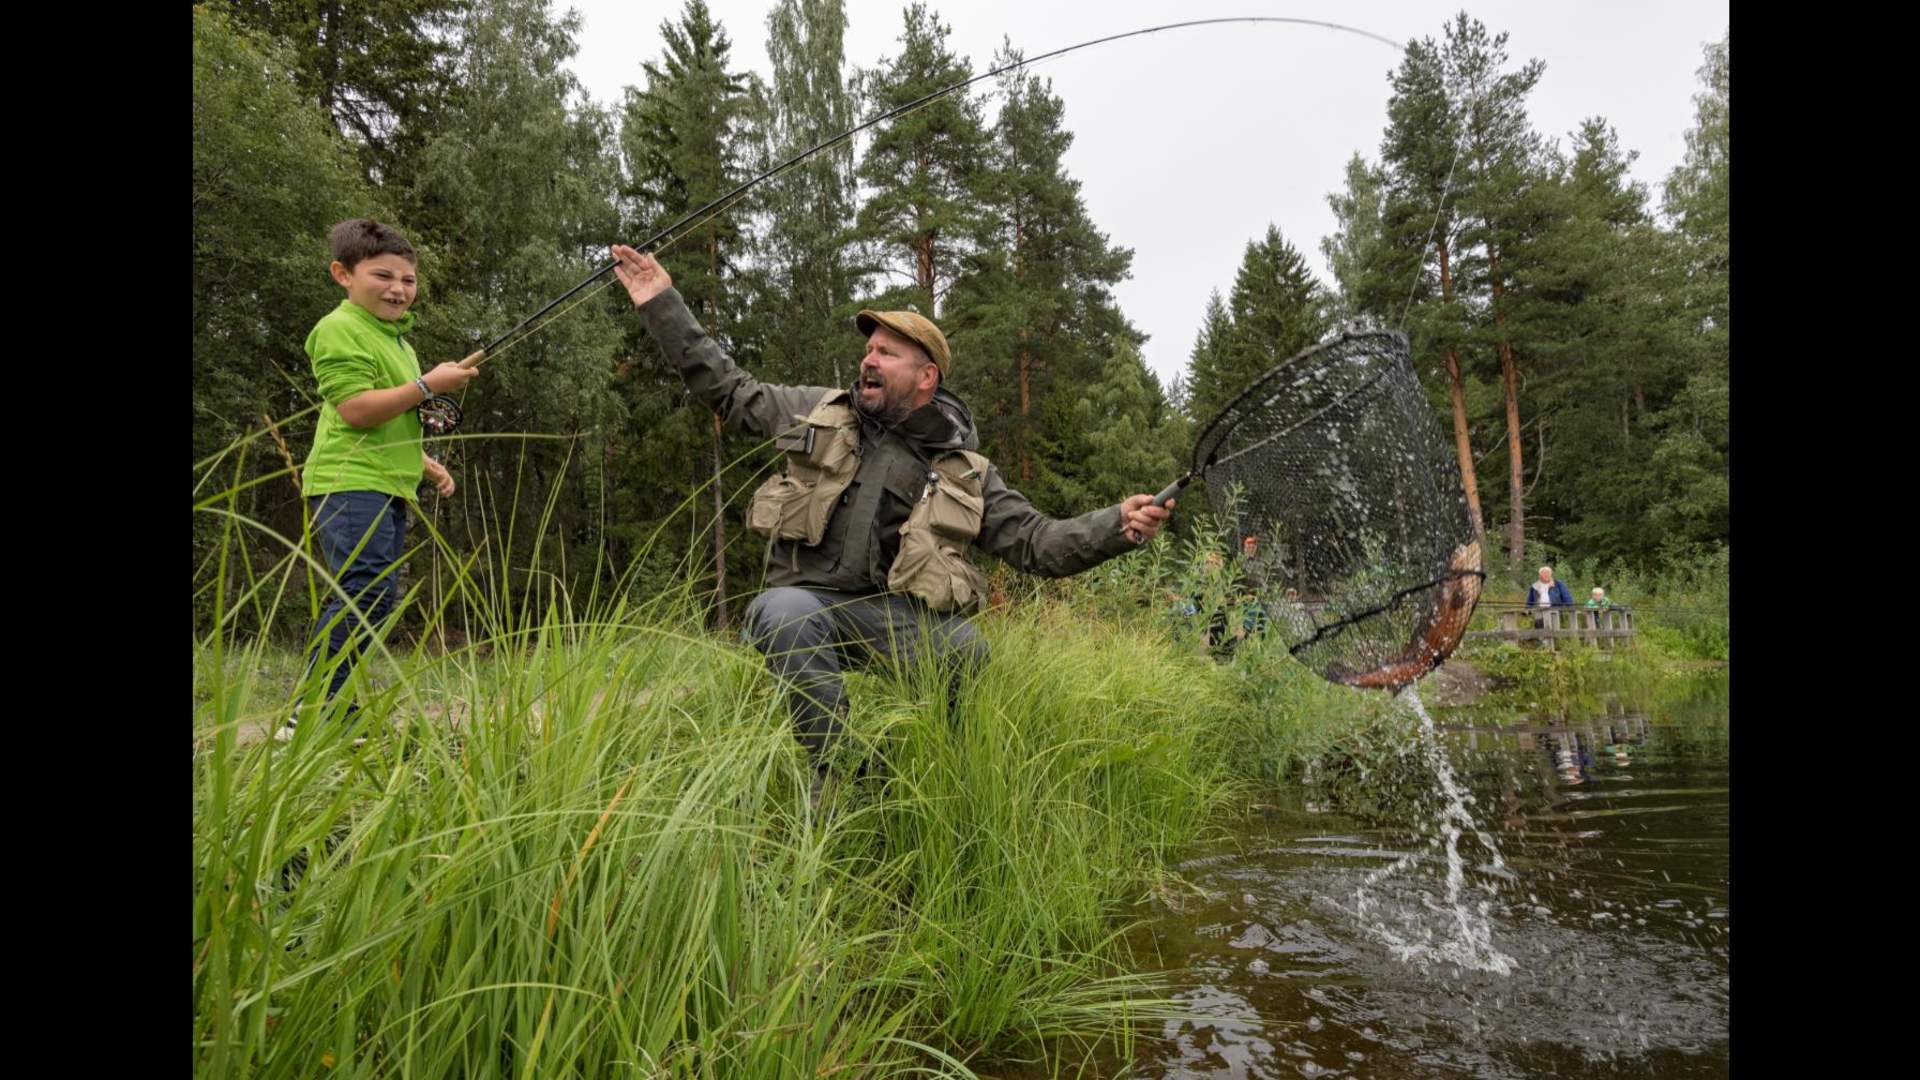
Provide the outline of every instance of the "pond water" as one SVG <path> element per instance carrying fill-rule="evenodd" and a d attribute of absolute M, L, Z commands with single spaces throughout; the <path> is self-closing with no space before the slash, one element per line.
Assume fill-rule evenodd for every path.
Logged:
<path fill-rule="evenodd" d="M 1433 709 L 1439 745 L 1470 821 L 1448 813 L 1450 799 L 1417 735 L 1402 758 L 1329 767 L 1251 818 L 1244 829 L 1180 863 L 1181 898 L 1141 905 L 1129 941 L 1144 969 L 1168 971 L 1190 1015 L 1136 1045 L 1131 1055 L 1090 1064 L 1098 1075 L 1140 1077 L 1711 1077 L 1729 1073 L 1729 694 L 1725 674 L 1666 686 L 1654 701 L 1606 699 L 1562 712 Z"/>

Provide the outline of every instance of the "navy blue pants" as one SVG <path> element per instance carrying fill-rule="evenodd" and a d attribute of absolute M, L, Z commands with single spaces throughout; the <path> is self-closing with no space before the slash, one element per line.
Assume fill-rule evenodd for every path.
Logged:
<path fill-rule="evenodd" d="M 349 607 L 338 594 L 330 594 L 320 614 L 316 634 L 325 629 L 325 640 L 310 656 L 308 671 L 327 657 L 342 657 L 331 677 L 325 699 L 330 702 L 347 681 L 373 630 L 391 610 L 399 591 L 399 565 L 404 554 L 408 513 L 406 500 L 376 491 L 347 491 L 309 498 L 320 549 L 343 591 L 355 601 Z M 345 715 L 350 717 L 358 705 L 350 702 Z"/>

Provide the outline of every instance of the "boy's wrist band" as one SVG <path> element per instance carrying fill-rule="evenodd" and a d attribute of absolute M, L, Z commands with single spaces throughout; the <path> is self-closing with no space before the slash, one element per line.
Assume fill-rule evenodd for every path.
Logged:
<path fill-rule="evenodd" d="M 434 396 L 429 384 L 426 383 L 423 377 L 417 377 L 413 382 L 421 392 L 424 400 L 430 399 Z"/>

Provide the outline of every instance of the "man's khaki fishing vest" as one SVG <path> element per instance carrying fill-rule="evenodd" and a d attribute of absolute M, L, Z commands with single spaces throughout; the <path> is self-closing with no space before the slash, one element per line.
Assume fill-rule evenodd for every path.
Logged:
<path fill-rule="evenodd" d="M 901 527 L 899 548 L 888 575 L 888 590 L 916 595 L 937 613 L 974 611 L 982 604 L 986 589 L 985 577 L 964 554 L 980 532 L 984 509 L 983 491 L 989 459 L 964 449 L 935 453 L 924 490 Z M 775 439 L 775 446 L 787 455 L 788 471 L 767 481 L 753 494 L 748 513 L 748 527 L 775 540 L 794 540 L 808 546 L 820 544 L 838 499 L 852 482 L 859 466 L 859 422 L 845 389 L 829 392 L 796 427 Z"/>

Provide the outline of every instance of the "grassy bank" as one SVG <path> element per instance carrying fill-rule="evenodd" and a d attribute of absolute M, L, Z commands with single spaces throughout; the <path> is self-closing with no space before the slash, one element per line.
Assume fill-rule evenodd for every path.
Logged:
<path fill-rule="evenodd" d="M 1199 614 L 1225 602 L 1227 583 L 1191 549 L 1164 543 L 1069 582 L 1002 581 L 1002 606 L 980 619 L 993 659 L 950 712 L 940 672 L 911 669 L 853 676 L 850 746 L 880 768 L 811 811 L 804 762 L 762 660 L 730 635 L 704 629 L 698 596 L 653 594 L 617 579 L 575 608 L 537 575 L 427 542 L 431 568 L 390 621 L 405 625 L 355 675 L 362 710 L 352 728 L 306 722 L 289 746 L 259 737 L 320 691 L 285 632 L 308 621 L 331 583 L 299 550 L 269 568 L 223 557 L 200 568 L 195 595 L 215 626 L 194 647 L 194 1058 L 203 1076 L 649 1076 L 728 1077 L 962 1075 L 1008 1057 L 1035 1054 L 1068 1071 L 1074 1050 L 1172 1017 L 1144 959 L 1124 954 L 1120 912 L 1163 881 L 1169 858 L 1312 759 L 1396 741 L 1407 720 L 1384 696 L 1332 686 L 1292 662 L 1274 639 L 1248 640 L 1230 665 L 1207 657 Z M 234 542 L 265 530 L 229 517 Z"/>
<path fill-rule="evenodd" d="M 547 623 L 522 635 L 481 636 L 454 652 L 398 651 L 372 658 L 356 732 L 307 723 L 288 747 L 244 737 L 278 722 L 300 691 L 298 656 L 270 646 L 210 642 L 195 649 L 194 973 L 196 1069 L 207 1075 L 809 1076 L 886 1074 L 910 1066 L 960 1074 L 981 1057 L 1122 1031 L 1167 1012 L 1115 943 L 1118 912 L 1177 848 L 1342 722 L 1359 721 L 1383 702 L 1323 685 L 1278 655 L 1250 654 L 1231 667 L 1174 647 L 1152 627 L 1101 618 L 1066 600 L 1037 598 L 983 620 L 994 658 L 951 715 L 932 671 L 855 676 L 851 729 L 860 750 L 884 762 L 884 775 L 841 789 L 822 818 L 812 817 L 784 708 L 753 652 L 660 613 Z"/>

